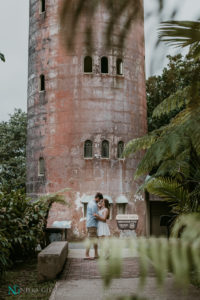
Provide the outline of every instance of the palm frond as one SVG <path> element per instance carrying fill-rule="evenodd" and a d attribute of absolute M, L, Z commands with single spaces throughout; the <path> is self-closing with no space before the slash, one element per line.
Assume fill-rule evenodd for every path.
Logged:
<path fill-rule="evenodd" d="M 191 88 L 187 87 L 182 90 L 178 90 L 175 94 L 171 95 L 163 101 L 157 106 L 153 112 L 153 116 L 154 118 L 158 118 L 163 115 L 166 114 L 168 114 L 173 111 L 181 108 L 189 102 L 191 97 L 191 94 L 189 93 L 190 89 Z"/>
<path fill-rule="evenodd" d="M 148 174 L 152 171 L 153 168 L 157 168 L 164 161 L 169 160 L 176 157 L 186 149 L 188 149 L 190 145 L 189 143 L 189 139 L 180 132 L 180 133 L 175 131 L 175 130 L 170 131 L 165 134 L 156 140 L 147 151 L 142 159 L 139 164 L 135 173 L 135 178 L 136 178 L 143 175 Z"/>
<path fill-rule="evenodd" d="M 169 176 L 176 177 L 184 172 L 185 175 L 186 171 L 188 174 L 190 166 L 189 161 L 190 156 L 189 155 L 189 149 L 185 150 L 187 151 L 183 151 L 180 155 L 179 154 L 176 158 L 163 161 L 160 165 L 158 169 L 154 175 L 155 177 L 166 176 L 166 175 Z"/>
<path fill-rule="evenodd" d="M 4 54 L 0 53 L 0 61 L 1 59 L 4 63 L 5 62 L 5 58 Z"/>
<path fill-rule="evenodd" d="M 167 278 L 169 272 L 173 274 L 176 283 L 185 288 L 189 287 L 190 282 L 193 278 L 200 279 L 200 214 L 190 214 L 179 218 L 176 222 L 173 232 L 173 237 L 169 239 L 165 238 L 152 238 L 147 239 L 143 238 L 133 239 L 117 239 L 101 240 L 101 254 L 99 262 L 100 272 L 103 278 L 105 286 L 109 286 L 114 278 L 119 278 L 123 270 L 122 249 L 128 248 L 131 256 L 133 257 L 137 254 L 139 258 L 140 278 L 138 289 L 144 286 L 149 275 L 148 271 L 150 266 L 154 269 L 158 286 L 162 286 Z M 108 250 L 109 252 L 109 258 L 107 258 Z M 120 249 L 120 251 L 116 251 L 116 249 Z"/>
<path fill-rule="evenodd" d="M 159 36 L 161 40 L 171 45 L 178 47 L 195 46 L 194 55 L 197 59 L 200 55 L 200 22 L 198 21 L 168 21 L 166 22 L 162 22 L 160 27 L 159 30 Z"/>
<path fill-rule="evenodd" d="M 194 214 L 182 215 L 179 217 L 177 219 L 172 231 L 172 237 L 179 237 L 179 234 L 181 230 L 181 236 L 182 238 L 190 241 L 193 240 L 198 240 L 200 243 L 200 214 L 198 213 L 192 213 Z"/>
<path fill-rule="evenodd" d="M 191 144 L 199 156 L 200 154 L 200 142 L 199 144 L 200 136 L 200 129 L 199 131 L 200 125 L 200 107 L 197 103 L 196 105 L 192 103 L 190 103 L 194 101 L 192 100 L 188 105 L 188 108 L 187 108 L 182 111 L 173 119 L 172 120 L 169 127 L 172 126 L 171 129 L 176 128 L 177 133 L 181 134 L 188 137 L 191 141 Z"/>
<path fill-rule="evenodd" d="M 131 140 L 126 146 L 124 151 L 123 154 L 124 157 L 128 157 L 129 155 L 141 150 L 145 150 L 147 149 L 158 139 L 162 132 L 163 128 L 159 128 L 161 129 L 155 130 L 153 132 L 146 135 L 142 137 Z"/>
<path fill-rule="evenodd" d="M 160 177 L 162 178 L 154 178 L 147 183 L 146 188 L 148 192 L 162 198 L 167 201 L 179 202 L 180 203 L 185 206 L 187 204 L 189 197 L 189 193 L 187 189 L 180 185 L 180 183 L 173 179 L 169 178 L 164 178 Z"/>
<path fill-rule="evenodd" d="M 170 138 L 173 143 L 171 146 L 173 147 L 179 144 L 176 142 L 180 140 L 184 141 L 184 146 L 187 138 L 185 135 L 183 140 L 179 138 L 183 133 L 180 126 L 190 120 L 191 114 L 191 109 L 185 109 L 175 116 L 176 117 L 171 120 L 170 124 L 161 127 L 142 137 L 131 140 L 126 146 L 123 155 L 124 157 L 128 157 L 129 155 L 141 150 L 150 150 L 150 154 L 146 153 L 148 161 L 154 152 L 154 157 L 158 157 L 156 160 L 158 164 L 163 158 L 159 159 L 160 156 L 162 156 L 164 150 L 163 149 L 167 144 L 170 144 Z M 150 164 L 154 165 L 155 162 L 151 162 Z M 168 145 L 167 150 L 170 146 Z M 171 156 L 169 154 L 168 158 Z M 160 149 L 161 151 L 159 155 Z M 173 154 L 175 154 L 174 152 L 173 150 Z"/>
<path fill-rule="evenodd" d="M 125 156 L 129 155 L 143 149 L 147 150 L 145 154 L 140 162 L 138 166 L 135 174 L 135 178 L 143 175 L 148 174 L 155 168 L 159 168 L 162 163 L 163 165 L 159 170 L 158 174 L 163 175 L 164 169 L 167 164 L 170 164 L 169 160 L 175 160 L 178 158 L 177 162 L 180 168 L 187 170 L 187 161 L 181 165 L 181 159 L 187 159 L 189 154 L 188 154 L 192 146 L 199 156 L 200 154 L 200 142 L 199 144 L 200 136 L 200 106 L 195 107 L 191 107 L 188 103 L 188 107 L 183 110 L 174 117 L 169 124 L 158 129 L 145 136 L 138 139 L 133 140 L 127 144 L 127 148 L 125 148 Z M 176 166 L 173 167 L 172 173 L 175 171 Z M 165 161 L 169 161 L 165 165 Z"/>

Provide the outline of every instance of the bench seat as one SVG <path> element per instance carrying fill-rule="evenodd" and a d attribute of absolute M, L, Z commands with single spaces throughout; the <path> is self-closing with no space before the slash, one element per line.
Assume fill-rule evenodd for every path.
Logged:
<path fill-rule="evenodd" d="M 55 279 L 57 275 L 61 272 L 66 261 L 68 253 L 68 242 L 64 241 L 60 241 L 58 242 L 53 242 L 41 251 L 38 255 L 38 282 L 42 282 Z"/>

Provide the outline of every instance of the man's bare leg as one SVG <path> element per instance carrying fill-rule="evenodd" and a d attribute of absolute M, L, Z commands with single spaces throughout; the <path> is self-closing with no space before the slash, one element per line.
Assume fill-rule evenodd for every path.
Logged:
<path fill-rule="evenodd" d="M 98 255 L 98 244 L 94 244 L 94 250 L 95 254 L 94 257 L 96 258 L 100 257 Z"/>
<path fill-rule="evenodd" d="M 88 260 L 92 260 L 95 258 L 90 257 L 89 252 L 90 254 L 90 247 L 88 247 L 87 249 L 86 247 L 85 258 L 83 259 Z"/>
<path fill-rule="evenodd" d="M 90 248 L 86 248 L 85 257 L 89 259 L 90 258 L 89 254 L 90 250 Z"/>

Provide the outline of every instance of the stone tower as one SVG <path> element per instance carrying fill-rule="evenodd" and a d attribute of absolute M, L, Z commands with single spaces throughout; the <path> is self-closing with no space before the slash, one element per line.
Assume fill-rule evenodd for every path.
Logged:
<path fill-rule="evenodd" d="M 115 47 L 108 51 L 104 48 L 102 33 L 107 17 L 103 7 L 99 7 L 94 22 L 95 31 L 94 42 L 95 48 L 92 54 L 87 53 L 84 41 L 81 35 L 76 39 L 76 43 L 73 51 L 68 53 L 61 44 L 59 30 L 58 11 L 62 0 L 50 0 L 46 1 L 30 0 L 29 68 L 28 79 L 28 131 L 27 154 L 27 193 L 34 198 L 39 195 L 57 192 L 69 188 L 64 193 L 68 205 L 54 204 L 49 214 L 48 225 L 52 225 L 54 221 L 71 221 L 72 228 L 70 232 L 72 237 L 81 237 L 85 235 L 85 215 L 88 201 L 93 198 L 95 192 L 102 192 L 111 203 L 111 215 L 110 226 L 113 233 L 117 233 L 115 218 L 117 213 L 135 213 L 139 214 L 138 234 L 145 233 L 146 206 L 142 195 L 136 195 L 137 183 L 133 181 L 133 175 L 140 157 L 124 160 L 119 158 L 124 146 L 129 140 L 143 135 L 146 131 L 146 107 L 144 61 L 144 25 L 142 20 L 134 24 L 128 36 L 123 50 Z"/>

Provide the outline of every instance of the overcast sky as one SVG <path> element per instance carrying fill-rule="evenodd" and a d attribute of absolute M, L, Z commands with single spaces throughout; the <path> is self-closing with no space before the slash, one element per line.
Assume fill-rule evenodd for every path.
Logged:
<path fill-rule="evenodd" d="M 8 119 L 8 115 L 14 111 L 14 108 L 21 108 L 26 112 L 27 90 L 27 80 L 28 58 L 28 32 L 29 0 L 0 0 L 0 52 L 4 53 L 6 57 L 6 63 L 0 62 L 0 121 Z M 167 54 L 172 53 L 168 46 L 163 46 L 159 51 L 160 60 L 156 60 L 156 63 L 151 70 L 150 66 L 152 59 L 152 53 L 154 53 L 154 45 L 156 37 L 156 30 L 158 25 L 158 21 L 156 18 L 152 18 L 145 22 L 146 68 L 147 75 L 154 73 L 159 73 L 167 62 L 163 57 Z M 200 15 L 200 0 L 167 0 L 166 18 L 176 2 L 181 3 L 181 7 L 177 16 L 176 19 L 183 20 L 196 20 Z M 154 9 L 156 0 L 144 0 L 145 4 L 145 10 Z"/>

